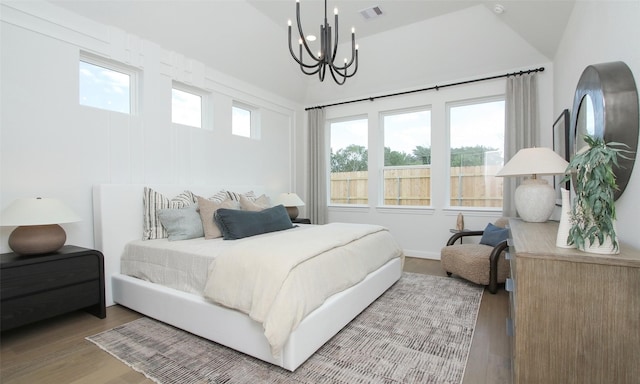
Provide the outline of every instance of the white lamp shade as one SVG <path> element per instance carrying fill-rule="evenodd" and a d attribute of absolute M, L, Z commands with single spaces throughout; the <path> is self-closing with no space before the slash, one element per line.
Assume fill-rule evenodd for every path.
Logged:
<path fill-rule="evenodd" d="M 0 218 L 0 222 L 2 226 L 23 226 L 44 225 L 76 222 L 82 220 L 73 211 L 58 199 L 36 197 L 38 198 L 20 198 L 12 202 L 9 206 L 4 209 Z"/>
<path fill-rule="evenodd" d="M 545 175 L 564 174 L 568 165 L 568 162 L 551 149 L 544 147 L 537 147 L 535 148 L 525 148 L 518 151 L 496 175 L 497 177 L 510 176 L 537 175 Z"/>
<path fill-rule="evenodd" d="M 569 163 L 549 148 L 538 147 L 536 148 L 525 148 L 518 151 L 496 175 L 497 177 L 533 175 L 533 179 L 524 180 L 515 190 L 514 201 L 517 212 L 524 221 L 533 222 L 545 222 L 552 215 L 555 205 L 555 191 L 546 180 L 536 178 L 537 175 L 545 175 L 564 174 Z"/>
<path fill-rule="evenodd" d="M 293 207 L 304 206 L 305 204 L 296 193 L 281 193 L 274 201 L 274 205 L 278 205 L 280 204 L 286 207 Z"/>

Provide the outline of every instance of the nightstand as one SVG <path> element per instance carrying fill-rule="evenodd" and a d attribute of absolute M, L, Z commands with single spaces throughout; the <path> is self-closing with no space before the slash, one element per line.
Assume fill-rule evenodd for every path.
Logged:
<path fill-rule="evenodd" d="M 291 219 L 292 223 L 297 224 L 311 224 L 311 220 L 307 218 L 297 218 L 295 219 Z"/>
<path fill-rule="evenodd" d="M 0 254 L 0 308 L 1 322 L 0 327 L 2 331 L 77 310 L 82 309 L 100 318 L 106 318 L 104 272 L 104 259 L 102 253 L 95 250 L 68 245 L 51 254 L 24 256 L 13 253 Z"/>

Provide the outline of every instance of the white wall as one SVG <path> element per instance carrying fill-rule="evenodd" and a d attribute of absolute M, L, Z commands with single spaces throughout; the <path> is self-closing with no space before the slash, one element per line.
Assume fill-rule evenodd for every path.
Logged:
<path fill-rule="evenodd" d="M 630 68 L 635 78 L 636 86 L 640 91 L 640 1 L 627 1 L 587 2 L 577 1 L 557 53 L 555 61 L 554 92 L 554 111 L 557 116 L 565 108 L 572 109 L 573 97 L 579 78 L 587 65 L 615 61 L 624 61 Z M 640 249 L 640 238 L 638 228 L 638 219 L 640 215 L 640 152 L 637 152 L 634 169 L 629 183 L 624 193 L 615 205 L 618 217 L 617 232 L 623 242 L 626 242 Z"/>
<path fill-rule="evenodd" d="M 408 25 L 382 33 L 357 39 L 360 46 L 358 74 L 339 87 L 330 80 L 320 83 L 314 76 L 309 83 L 307 102 L 311 105 L 326 104 L 337 101 L 361 98 L 408 89 L 424 88 L 465 78 L 481 77 L 487 74 L 519 68 L 524 68 L 550 60 L 533 47 L 504 23 L 490 8 L 482 4 Z"/>
<path fill-rule="evenodd" d="M 302 106 L 219 73 L 175 52 L 168 52 L 155 44 L 111 27 L 98 24 L 46 3 L 33 7 L 28 3 L 0 4 L 2 45 L 1 50 L 1 92 L 2 106 L 0 156 L 1 166 L 0 175 L 1 185 L 0 208 L 4 208 L 16 198 L 41 196 L 61 198 L 82 217 L 82 222 L 63 225 L 67 232 L 67 243 L 88 247 L 94 247 L 91 191 L 92 185 L 103 183 L 136 183 L 205 185 L 264 185 L 267 192 L 273 195 L 296 188 L 296 151 L 294 146 L 300 139 L 294 127 L 301 126 Z M 140 112 L 136 115 L 127 115 L 81 106 L 78 102 L 78 62 L 81 49 L 137 68 L 140 73 Z M 214 122 L 213 131 L 172 125 L 170 108 L 172 80 L 176 80 L 211 92 Z M 231 104 L 235 99 L 259 108 L 262 119 L 260 141 L 231 135 Z M 7 238 L 12 228 L 3 227 L 1 231 L 0 251 L 8 252 Z"/>

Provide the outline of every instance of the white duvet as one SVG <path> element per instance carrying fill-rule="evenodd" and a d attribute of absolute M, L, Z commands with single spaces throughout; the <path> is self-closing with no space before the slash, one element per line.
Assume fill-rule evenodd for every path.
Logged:
<path fill-rule="evenodd" d="M 334 223 L 297 231 L 284 231 L 277 236 L 249 238 L 221 252 L 210 265 L 204 296 L 217 303 L 246 313 L 253 319 L 263 324 L 265 335 L 271 346 L 273 355 L 277 357 L 290 334 L 305 316 L 321 305 L 327 298 L 360 282 L 370 273 L 394 258 L 403 256 L 399 245 L 384 227 L 360 224 Z"/>

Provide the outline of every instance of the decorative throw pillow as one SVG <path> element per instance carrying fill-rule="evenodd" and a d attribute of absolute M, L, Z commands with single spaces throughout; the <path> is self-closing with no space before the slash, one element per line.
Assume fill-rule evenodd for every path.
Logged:
<path fill-rule="evenodd" d="M 224 190 L 220 190 L 220 191 L 216 193 L 212 196 L 208 198 L 208 200 L 220 203 L 226 200 L 230 199 L 227 193 L 228 192 Z"/>
<path fill-rule="evenodd" d="M 241 209 L 249 211 L 260 211 L 272 207 L 271 202 L 269 197 L 264 194 L 252 201 L 244 195 L 240 195 L 240 203 Z"/>
<path fill-rule="evenodd" d="M 215 213 L 214 217 L 220 228 L 223 236 L 225 240 L 234 240 L 265 233 L 289 229 L 294 228 L 284 206 L 278 205 L 258 212 L 241 210 L 219 209 Z"/>
<path fill-rule="evenodd" d="M 162 209 L 158 211 L 158 216 L 163 226 L 166 230 L 168 234 L 168 240 L 171 241 L 192 239 L 205 236 L 202 223 L 200 216 L 197 211 L 197 204 L 193 204 L 186 207 L 178 209 Z"/>
<path fill-rule="evenodd" d="M 235 201 L 240 202 L 240 196 L 244 196 L 250 200 L 252 200 L 252 201 L 256 199 L 255 193 L 252 191 L 247 192 L 243 194 L 231 191 L 226 191 L 227 194 L 230 199 Z"/>
<path fill-rule="evenodd" d="M 489 223 L 484 230 L 483 234 L 481 238 L 480 243 L 494 247 L 503 241 L 507 240 L 509 234 L 509 230 L 505 228 L 498 227 L 490 223 Z"/>
<path fill-rule="evenodd" d="M 167 231 L 163 227 L 158 216 L 159 209 L 179 209 L 196 203 L 195 197 L 192 192 L 186 191 L 171 199 L 145 186 L 143 198 L 143 240 L 166 238 L 168 237 Z"/>
<path fill-rule="evenodd" d="M 214 220 L 214 214 L 219 208 L 234 209 L 240 209 L 238 202 L 229 199 L 221 201 L 212 200 L 197 196 L 199 216 L 204 232 L 205 239 L 212 239 L 222 237 L 222 234 L 218 226 Z"/>

